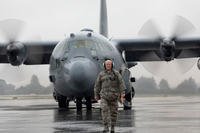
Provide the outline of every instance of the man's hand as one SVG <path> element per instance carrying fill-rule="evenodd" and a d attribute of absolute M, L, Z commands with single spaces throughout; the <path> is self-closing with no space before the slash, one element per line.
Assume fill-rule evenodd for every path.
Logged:
<path fill-rule="evenodd" d="M 101 99 L 100 98 L 99 96 L 95 96 L 95 100 L 97 101 Z"/>
<path fill-rule="evenodd" d="M 125 94 L 121 94 L 120 101 L 121 99 L 121 104 L 123 104 L 125 100 Z"/>

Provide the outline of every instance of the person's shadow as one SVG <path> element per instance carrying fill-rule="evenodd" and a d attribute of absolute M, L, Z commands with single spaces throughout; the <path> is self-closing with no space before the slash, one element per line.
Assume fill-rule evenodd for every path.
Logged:
<path fill-rule="evenodd" d="M 117 125 L 119 125 L 121 127 L 135 127 L 135 110 L 120 110 L 119 112 L 120 114 L 118 118 Z"/>
<path fill-rule="evenodd" d="M 64 132 L 69 133 L 79 133 L 77 132 L 84 133 L 100 133 L 103 128 L 101 116 L 101 111 L 98 107 L 98 109 L 93 109 L 90 111 L 86 111 L 88 110 L 84 109 L 81 111 L 76 111 L 76 109 L 71 109 L 67 110 L 63 109 L 55 109 L 54 112 L 54 125 L 55 123 L 54 129 L 54 133 Z M 119 110 L 119 116 L 117 122 L 117 126 L 120 131 L 118 132 L 124 132 L 124 129 L 129 128 L 134 128 L 135 126 L 135 111 L 133 110 Z"/>

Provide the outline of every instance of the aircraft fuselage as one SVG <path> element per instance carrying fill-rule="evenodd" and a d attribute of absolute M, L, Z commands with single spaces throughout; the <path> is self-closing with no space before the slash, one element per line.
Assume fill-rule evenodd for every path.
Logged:
<path fill-rule="evenodd" d="M 86 97 L 93 97 L 93 90 L 95 81 L 97 77 L 98 73 L 104 69 L 103 64 L 106 58 L 111 58 L 114 62 L 114 68 L 121 71 L 123 77 L 127 88 L 126 93 L 131 92 L 130 79 L 130 73 L 126 66 L 124 61 L 121 55 L 117 49 L 104 37 L 100 35 L 94 33 L 90 31 L 81 31 L 80 33 L 74 34 L 69 34 L 71 36 L 58 43 L 53 52 L 51 57 L 50 64 L 50 78 L 53 82 L 56 94 L 61 95 L 70 99 L 81 97 L 81 98 Z"/>

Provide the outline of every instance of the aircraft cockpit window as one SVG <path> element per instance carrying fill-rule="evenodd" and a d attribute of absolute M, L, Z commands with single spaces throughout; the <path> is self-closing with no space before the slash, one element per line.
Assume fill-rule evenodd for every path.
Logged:
<path fill-rule="evenodd" d="M 103 51 L 113 51 L 113 49 L 110 45 L 105 42 L 99 42 L 99 48 Z"/>
<path fill-rule="evenodd" d="M 58 44 L 57 45 L 54 50 L 53 54 L 54 58 L 58 59 L 63 58 L 63 54 L 65 57 L 65 59 L 68 55 L 68 50 L 69 52 L 67 42 L 65 39 L 64 41 L 62 41 Z"/>
<path fill-rule="evenodd" d="M 95 56 L 96 56 L 96 43 L 94 41 L 88 40 L 77 40 L 69 42 L 69 49 L 81 48 L 85 48 L 90 50 L 92 55 Z"/>
<path fill-rule="evenodd" d="M 89 40 L 77 40 L 70 42 L 69 47 L 70 49 L 77 48 L 89 48 L 90 49 L 94 47 L 94 42 Z"/>

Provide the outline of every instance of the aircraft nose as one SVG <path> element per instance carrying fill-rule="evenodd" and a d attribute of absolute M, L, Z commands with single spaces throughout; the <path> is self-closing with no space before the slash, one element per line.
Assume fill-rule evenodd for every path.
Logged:
<path fill-rule="evenodd" d="M 97 76 L 97 68 L 95 64 L 95 63 L 90 60 L 86 58 L 77 58 L 79 59 L 74 59 L 70 61 L 70 63 L 65 67 L 68 67 L 71 84 L 74 84 L 72 85 L 76 87 L 74 88 L 80 88 L 84 90 L 93 87 L 95 81 Z"/>

